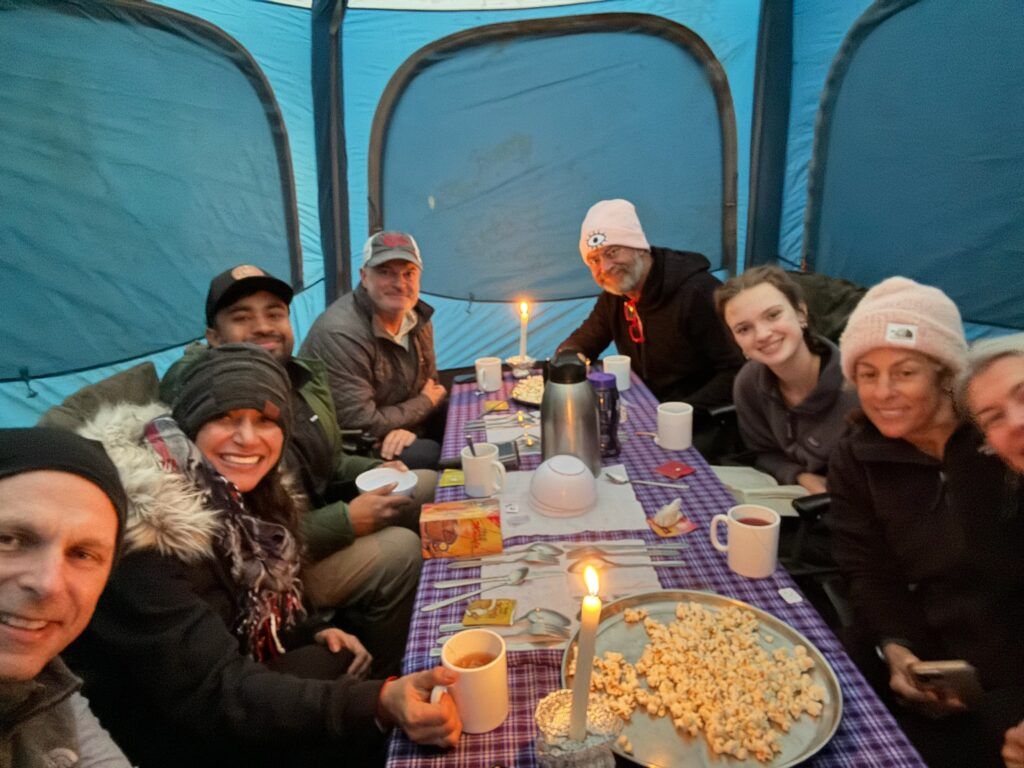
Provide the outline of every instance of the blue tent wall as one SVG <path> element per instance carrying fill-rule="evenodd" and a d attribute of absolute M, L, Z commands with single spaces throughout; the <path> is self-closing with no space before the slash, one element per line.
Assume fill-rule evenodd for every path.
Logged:
<path fill-rule="evenodd" d="M 270 77 L 279 93 L 295 94 L 295 98 L 282 108 L 288 119 L 294 120 L 304 112 L 307 122 L 311 117 L 308 95 L 308 14 L 298 9 L 255 4 L 246 0 L 234 0 L 231 8 L 226 0 L 211 1 L 205 4 L 226 17 L 243 30 L 254 31 L 257 25 L 265 32 L 268 25 L 280 32 L 287 30 L 284 39 L 277 35 L 266 37 L 261 47 Z M 180 347 L 123 361 L 115 365 L 103 365 L 118 356 L 112 356 L 113 344 L 99 346 L 93 353 L 93 367 L 65 375 L 36 379 L 29 385 L 18 381 L 0 383 L 0 426 L 28 425 L 33 423 L 45 409 L 88 383 L 101 379 L 142 359 L 153 358 L 161 371 L 180 354 Z M 209 249 L 194 265 L 195 269 L 186 268 L 173 275 L 175 279 L 187 281 L 196 300 L 183 311 L 178 306 L 172 322 L 189 324 L 194 330 L 177 337 L 182 339 L 202 333 L 202 298 L 211 274 L 226 265 L 225 259 L 232 263 L 255 257 L 252 252 L 262 250 L 268 241 L 264 238 L 251 238 L 251 230 L 231 235 L 230 231 L 235 222 L 244 221 L 247 215 L 260 215 L 253 229 L 258 230 L 265 220 L 268 233 L 273 230 L 273 221 L 279 217 L 274 214 L 257 214 L 257 207 L 247 205 L 245 211 L 227 215 L 223 225 L 224 238 L 214 237 L 208 241 Z M 88 310 L 90 303 L 75 301 L 76 306 L 55 305 L 52 310 L 59 323 L 70 328 L 84 328 L 98 339 L 109 338 L 113 335 L 100 333 L 105 310 Z M 323 272 L 322 260 L 319 256 L 318 228 L 315 223 L 315 189 L 307 196 L 302 207 L 306 209 L 301 233 L 313 255 L 308 264 L 308 272 L 316 281 Z M 307 292 L 293 304 L 293 314 L 306 328 L 323 306 L 323 292 Z M 21 276 L 11 279 L 10 274 L 25 275 L 33 268 L 30 262 L 15 263 L 10 261 L 20 249 L 5 248 L 0 259 L 0 265 L 4 265 L 4 282 L 8 287 L 25 278 Z M 137 273 L 129 265 L 139 266 L 139 259 L 129 256 L 127 261 L 111 264 L 110 286 L 121 292 Z M 159 300 L 168 283 L 158 272 L 146 273 L 138 283 L 140 288 Z M 146 299 L 126 298 L 120 305 L 107 301 L 111 308 L 128 308 L 122 327 L 129 326 L 135 316 L 131 311 L 144 312 L 155 303 Z M 267 256 L 268 266 L 289 279 L 288 249 L 277 247 L 275 256 Z M 308 160 L 300 165 L 307 170 L 305 179 L 314 180 L 310 129 L 302 132 L 309 138 L 299 140 L 298 146 L 301 153 L 304 144 L 310 148 L 306 152 Z M 260 119 L 248 119 L 244 130 L 232 129 L 233 140 L 248 148 L 252 141 L 246 138 L 246 130 L 259 130 Z M 84 43 L 90 38 L 83 36 L 55 37 L 61 47 L 61 55 L 75 61 L 76 53 L 68 40 L 80 40 Z M 0 217 L 0 235 L 18 231 L 9 206 Z M 26 319 L 11 318 L 8 328 L 18 327 L 39 334 L 39 326 Z M 7 111 L 7 119 L 22 121 L 32 117 L 33 110 Z M 150 349 L 168 345 L 159 341 L 156 334 L 146 334 Z M 1 346 L 4 360 L 10 360 L 12 346 L 6 339 Z M 188 77 L 186 70 L 195 76 L 193 69 L 165 68 L 180 77 Z M 70 231 L 81 225 L 74 222 L 74 207 L 67 208 Z M 103 9 L 100 3 L 82 1 L 81 6 L 98 12 Z M 257 206 L 272 202 L 272 193 L 265 193 Z M 224 203 L 228 204 L 235 199 L 242 199 L 241 195 L 224 195 Z M 113 171 L 110 189 L 118 188 L 117 171 Z M 115 54 L 106 66 L 117 67 L 119 62 Z M 172 194 L 164 198 L 168 206 L 177 203 Z M 89 312 L 87 317 L 75 316 L 74 309 Z M 126 121 L 125 136 L 132 136 L 130 122 Z M 135 202 L 129 195 L 125 207 L 128 211 Z M 10 23 L 5 29 L 6 34 L 13 34 L 14 25 Z M 54 226 L 53 217 L 45 217 L 47 226 Z M 111 88 L 112 98 L 120 98 L 116 88 Z M 154 183 L 150 180 L 143 191 L 151 191 Z M 53 254 L 52 248 L 43 248 L 39 252 Z M 104 51 L 96 49 L 97 58 L 102 59 Z M 189 231 L 188 227 L 182 227 L 181 231 L 187 238 Z M 41 113 L 47 109 L 47 104 L 38 104 Z M 9 55 L 14 50 L 9 44 L 4 51 Z M 44 160 L 39 170 L 49 171 Z M 14 17 L 4 13 L 5 23 Z M 260 22 L 255 22 L 254 16 L 264 16 Z M 114 216 L 117 212 L 116 203 L 111 206 Z M 308 213 L 310 209 L 314 215 L 310 223 Z M 286 185 L 291 194 L 291 178 Z M 176 109 L 170 118 L 178 119 Z M 181 3 L 186 11 L 189 5 L 200 5 Z M 173 237 L 165 241 L 170 248 Z M 216 142 L 206 141 L 204 145 L 211 146 Z M 307 41 L 304 48 L 301 43 L 303 36 Z M 127 77 L 110 82 L 128 81 Z M 245 113 L 231 112 L 238 117 Z M 294 246 L 298 252 L 298 237 Z M 231 102 L 223 98 L 223 105 Z M 272 16 L 273 24 L 266 22 Z M 134 75 L 129 67 L 128 76 Z M 88 31 L 97 32 L 94 26 Z M 303 66 L 296 66 L 299 59 Z M 133 61 L 129 55 L 125 60 Z M 300 268 L 295 274 L 303 273 Z M 100 130 L 107 128 L 101 124 Z"/>
<path fill-rule="evenodd" d="M 310 13 L 302 9 L 251 0 L 171 0 L 167 4 L 210 21 L 238 39 L 252 54 L 272 84 L 288 130 L 294 167 L 306 290 L 293 303 L 293 318 L 299 338 L 323 307 L 321 252 L 310 85 Z M 419 13 L 376 11 L 349 11 L 345 23 L 347 150 L 353 166 L 348 178 L 351 206 L 350 226 L 346 231 L 357 249 L 366 235 L 366 154 L 370 122 L 380 94 L 392 72 L 418 47 L 460 29 L 523 16 L 514 12 Z M 787 140 L 783 208 L 779 225 L 778 250 L 788 267 L 800 264 L 808 164 L 821 92 L 831 62 L 849 27 L 869 4 L 868 0 L 833 2 L 792 0 L 792 91 Z M 739 252 L 742 259 L 747 223 L 747 165 L 757 20 L 755 2 L 660 2 L 614 1 L 528 12 L 532 16 L 621 11 L 659 14 L 691 27 L 706 40 L 729 74 L 737 121 L 739 166 Z M 514 307 L 501 305 L 491 307 L 434 299 L 446 320 L 442 327 L 451 360 L 471 359 L 479 351 L 511 351 L 517 317 Z M 31 424 L 45 408 L 86 384 L 123 368 L 131 362 L 32 381 L 35 398 L 22 382 L 0 383 L 0 426 Z M 545 304 L 531 322 L 531 352 L 544 354 L 589 311 L 590 299 Z M 178 348 L 151 356 L 161 370 L 179 356 Z M 1012 301 L 1004 284 L 995 292 Z M 472 343 L 455 341 L 460 335 L 471 337 Z M 879 0 L 878 6 L 890 5 L 891 0 Z M 1009 284 L 1016 287 L 1018 270 Z M 198 315 L 202 307 L 187 308 Z"/>
<path fill-rule="evenodd" d="M 725 71 L 689 29 L 643 14 L 590 14 L 582 16 L 487 26 L 442 39 L 421 50 L 392 81 L 376 113 L 371 148 L 371 227 L 409 229 L 432 263 L 422 276 L 422 290 L 431 295 L 474 301 L 507 302 L 520 294 L 544 302 L 595 295 L 597 288 L 578 256 L 579 218 L 597 198 L 625 197 L 635 204 L 648 233 L 660 243 L 682 243 L 707 256 L 713 268 L 735 268 L 735 124 Z"/>
<path fill-rule="evenodd" d="M 998 329 L 1024 329 L 1021 277 L 1024 265 L 1024 70 L 1017 63 L 1024 46 L 1024 19 L 1019 0 L 994 0 L 981 4 L 942 0 L 888 0 L 873 5 L 851 29 L 833 65 L 824 92 L 809 177 L 804 256 L 809 268 L 869 285 L 897 272 L 940 287 L 956 301 L 966 323 Z"/>
<path fill-rule="evenodd" d="M 756 4 L 745 2 L 717 2 L 693 0 L 680 3 L 637 0 L 515 11 L 473 12 L 413 12 L 347 9 L 341 22 L 341 39 L 348 204 L 354 273 L 358 273 L 358 251 L 368 232 L 367 187 L 368 151 L 373 114 L 390 77 L 418 48 L 447 35 L 488 24 L 593 13 L 633 12 L 657 15 L 687 26 L 702 37 L 727 73 L 736 118 L 739 187 L 738 219 L 745 222 L 753 68 L 756 51 L 758 12 Z M 513 305 L 471 303 L 429 295 L 424 297 L 436 307 L 435 327 L 440 367 L 463 366 L 482 354 L 511 354 L 516 350 L 516 311 Z M 530 353 L 543 358 L 586 316 L 593 301 L 588 299 L 540 303 L 530 323 Z M 664 240 L 656 228 L 647 234 L 654 242 L 685 248 L 687 243 Z M 568 230 L 577 230 L 586 208 L 565 224 Z M 741 254 L 745 227 L 741 225 L 738 240 Z M 425 253 L 426 269 L 430 270 L 431 253 Z M 575 251 L 564 256 L 579 260 Z"/>
<path fill-rule="evenodd" d="M 851 25 L 870 4 L 872 0 L 842 0 L 838 2 L 823 2 L 819 0 L 793 0 L 792 61 L 789 127 L 787 134 L 783 204 L 779 229 L 778 255 L 782 264 L 789 269 L 799 269 L 802 249 L 804 218 L 807 196 L 807 168 L 813 150 L 813 128 L 817 117 L 821 94 L 832 61 Z"/>

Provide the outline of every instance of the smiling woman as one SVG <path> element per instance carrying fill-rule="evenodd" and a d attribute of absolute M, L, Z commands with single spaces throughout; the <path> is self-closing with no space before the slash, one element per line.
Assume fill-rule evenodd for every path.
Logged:
<path fill-rule="evenodd" d="M 1023 716 L 1024 652 L 1020 640 L 1024 579 L 1021 575 L 1019 536 L 992 536 L 992 531 L 1008 532 L 1007 520 L 1020 520 L 1021 498 L 1000 461 L 979 451 L 983 439 L 970 423 L 960 421 L 953 406 L 952 381 L 965 365 L 967 348 L 958 309 L 942 291 L 897 276 L 872 287 L 853 311 L 840 343 L 843 373 L 857 388 L 865 419 L 840 444 L 828 468 L 834 555 L 849 585 L 849 598 L 859 619 L 856 629 L 868 647 L 878 647 L 888 667 L 882 672 L 900 706 L 893 711 L 930 766 L 999 765 L 1000 734 Z M 971 710 L 955 691 L 924 683 L 913 674 L 913 665 L 922 660 L 962 660 L 976 668 L 985 695 L 976 710 Z M 873 654 L 859 654 L 870 677 Z"/>
<path fill-rule="evenodd" d="M 1018 474 L 1024 474 L 1024 348 L 1018 346 L 1011 349 L 973 355 L 969 369 L 963 375 L 960 386 L 960 401 L 983 432 L 990 447 Z"/>
<path fill-rule="evenodd" d="M 356 637 L 309 618 L 303 599 L 298 518 L 305 500 L 291 493 L 279 463 L 291 429 L 291 389 L 286 372 L 268 351 L 253 344 L 225 344 L 205 351 L 184 371 L 170 416 L 161 404 L 103 409 L 85 431 L 102 437 L 123 477 L 130 502 L 126 552 L 89 627 L 69 656 L 102 720 L 135 763 L 150 766 L 193 764 L 324 764 L 323 743 L 343 738 L 355 763 L 382 747 L 382 736 L 370 724 L 382 682 L 363 681 L 372 659 Z"/>
<path fill-rule="evenodd" d="M 800 484 L 811 493 L 824 492 L 828 460 L 847 428 L 846 417 L 857 405 L 857 394 L 843 385 L 838 349 L 829 341 L 812 333 L 806 304 L 798 284 L 777 266 L 755 267 L 728 281 L 715 291 L 716 310 L 748 361 L 735 379 L 733 394 L 744 445 L 755 454 L 754 464 L 784 485 Z"/>

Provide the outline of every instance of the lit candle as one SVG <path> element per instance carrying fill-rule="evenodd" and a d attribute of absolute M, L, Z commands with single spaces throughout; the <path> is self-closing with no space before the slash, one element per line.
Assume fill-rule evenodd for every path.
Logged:
<path fill-rule="evenodd" d="M 578 652 L 572 690 L 572 708 L 569 733 L 569 739 L 580 742 L 586 738 L 587 711 L 597 632 L 602 605 L 597 593 L 599 587 L 597 574 L 594 568 L 588 565 L 585 570 L 584 577 L 589 594 L 584 597 L 582 605 L 581 619 L 577 645 Z"/>
<path fill-rule="evenodd" d="M 520 313 L 520 337 L 519 358 L 524 359 L 527 354 L 527 327 L 529 316 L 529 306 L 527 302 L 523 301 L 519 303 Z"/>

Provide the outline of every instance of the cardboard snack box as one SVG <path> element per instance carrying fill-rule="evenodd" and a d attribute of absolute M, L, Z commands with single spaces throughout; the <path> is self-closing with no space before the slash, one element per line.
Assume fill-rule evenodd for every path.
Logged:
<path fill-rule="evenodd" d="M 484 498 L 423 505 L 420 516 L 420 527 L 423 559 L 451 557 L 466 557 L 500 553 L 503 549 L 500 519 L 500 508 L 498 500 L 493 498 Z"/>

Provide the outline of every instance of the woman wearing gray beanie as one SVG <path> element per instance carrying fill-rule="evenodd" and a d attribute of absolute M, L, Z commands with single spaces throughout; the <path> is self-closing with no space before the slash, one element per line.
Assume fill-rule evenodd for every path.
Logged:
<path fill-rule="evenodd" d="M 1003 606 L 1014 581 L 994 582 L 984 577 L 1000 554 L 992 548 L 972 549 L 967 529 L 986 517 L 1017 508 L 1017 495 L 1008 491 L 1004 466 L 979 451 L 982 437 L 956 414 L 952 393 L 954 379 L 966 362 L 967 347 L 958 309 L 941 290 L 896 276 L 871 288 L 851 315 L 840 342 L 843 373 L 857 391 L 864 419 L 840 444 L 829 464 L 828 484 L 833 498 L 828 520 L 832 529 L 834 557 L 847 581 L 857 630 L 885 661 L 889 688 L 901 705 L 893 711 L 931 766 L 1000 766 L 998 739 L 986 727 L 994 723 L 1009 725 L 1000 690 L 1024 684 L 1024 649 Z M 917 671 L 922 660 L 963 660 L 974 666 L 985 697 L 974 701 L 962 690 L 925 684 Z"/>
<path fill-rule="evenodd" d="M 382 760 L 384 739 L 374 720 L 400 724 L 425 743 L 448 744 L 458 738 L 458 719 L 449 700 L 433 705 L 423 700 L 444 675 L 433 670 L 391 682 L 364 680 L 372 659 L 354 636 L 311 620 L 304 605 L 297 521 L 302 501 L 278 466 L 291 426 L 288 374 L 270 354 L 255 345 L 231 344 L 208 350 L 187 371 L 169 416 L 162 404 L 103 409 L 83 432 L 102 441 L 122 476 L 129 501 L 124 555 L 87 631 L 73 648 L 68 661 L 83 676 L 93 707 L 132 761 L 142 766 L 269 765 L 327 765 L 346 755 L 354 765 L 373 765 Z M 421 700 L 424 711 L 410 717 L 404 705 L 408 700 Z M 422 715 L 433 723 L 419 730 Z"/>

